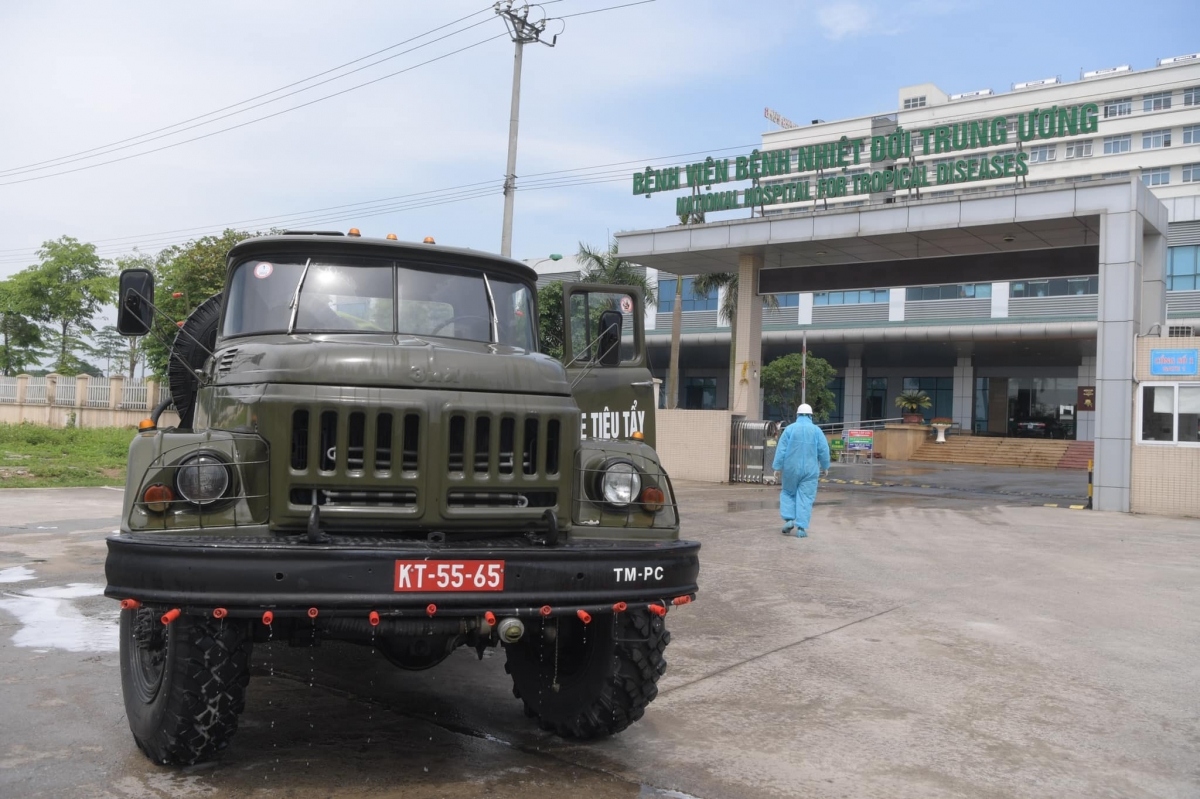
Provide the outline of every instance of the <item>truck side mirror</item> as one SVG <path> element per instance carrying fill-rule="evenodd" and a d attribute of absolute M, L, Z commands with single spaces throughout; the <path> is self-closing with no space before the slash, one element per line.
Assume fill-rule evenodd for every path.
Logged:
<path fill-rule="evenodd" d="M 122 271 L 119 282 L 117 328 L 120 334 L 126 336 L 144 336 L 151 330 L 153 319 L 154 287 L 154 276 L 148 269 L 135 268 Z"/>
<path fill-rule="evenodd" d="M 598 360 L 601 366 L 616 366 L 620 364 L 621 355 L 620 348 L 622 333 L 623 315 L 617 310 L 610 309 L 602 312 L 599 318 L 599 326 L 600 330 Z"/>

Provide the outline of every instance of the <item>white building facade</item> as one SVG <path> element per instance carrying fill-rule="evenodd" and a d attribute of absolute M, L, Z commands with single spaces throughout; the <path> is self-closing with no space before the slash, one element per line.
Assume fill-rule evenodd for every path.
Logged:
<path fill-rule="evenodd" d="M 724 192 L 718 168 L 708 173 L 711 184 L 687 186 L 690 169 L 641 176 L 640 189 L 677 188 L 675 213 L 701 211 L 713 242 L 722 235 L 713 222 L 759 217 L 782 222 L 880 206 L 906 207 L 934 200 L 998 194 L 1016 195 L 1116 181 L 1140 180 L 1167 209 L 1166 333 L 1188 334 L 1200 324 L 1200 55 L 1161 59 L 1153 69 L 1102 69 L 1066 83 L 1058 78 L 1015 84 L 1005 91 L 981 90 L 952 95 L 929 83 L 899 90 L 895 111 L 834 122 L 821 122 L 764 133 L 760 150 L 725 165 L 730 181 L 757 171 L 747 192 Z M 967 282 L 923 282 L 921 269 L 868 270 L 847 289 L 846 273 L 864 259 L 869 236 L 830 240 L 795 263 L 764 263 L 761 291 L 775 296 L 775 306 L 762 309 L 763 362 L 799 349 L 802 341 L 837 368 L 835 422 L 895 416 L 894 398 L 905 389 L 921 389 L 935 400 L 926 417 L 949 417 L 975 434 L 1052 436 L 1091 441 L 1095 435 L 1093 416 L 1076 408 L 1080 388 L 1095 388 L 1099 274 L 1096 263 L 1097 232 L 1083 225 L 1076 241 L 1040 235 L 1038 223 L 962 235 L 952 253 L 977 255 L 981 264 L 993 253 L 1029 251 L 1029 257 L 1005 269 L 1006 280 L 984 276 Z M 729 320 L 720 317 L 721 295 L 696 296 L 685 273 L 679 408 L 729 408 Z M 665 380 L 676 278 L 647 258 L 649 275 L 660 277 L 657 315 L 648 325 L 655 376 Z M 874 250 L 870 258 L 943 257 L 952 251 L 917 233 L 914 252 Z M 898 146 L 875 161 L 870 150 L 882 140 Z M 818 267 L 785 279 L 783 266 Z M 840 287 L 822 291 L 816 275 Z M 763 408 L 768 417 L 782 409 Z"/>

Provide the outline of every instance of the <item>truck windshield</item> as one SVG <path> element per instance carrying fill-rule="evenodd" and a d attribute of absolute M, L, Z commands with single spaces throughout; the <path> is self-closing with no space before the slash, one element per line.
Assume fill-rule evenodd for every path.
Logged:
<path fill-rule="evenodd" d="M 224 337 L 266 333 L 394 333 L 500 343 L 530 350 L 534 349 L 532 292 L 524 283 L 467 269 L 432 268 L 377 259 L 355 258 L 329 258 L 305 260 L 293 258 L 282 260 L 248 260 L 234 267 L 229 286 L 223 329 Z"/>

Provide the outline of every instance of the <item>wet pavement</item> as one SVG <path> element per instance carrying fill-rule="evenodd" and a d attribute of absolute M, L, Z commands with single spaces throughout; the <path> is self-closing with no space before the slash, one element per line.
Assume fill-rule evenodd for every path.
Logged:
<path fill-rule="evenodd" d="M 977 470 L 932 464 L 837 466 L 819 492 L 810 539 L 779 536 L 776 488 L 680 484 L 686 535 L 703 542 L 700 600 L 670 613 L 669 669 L 645 718 L 621 735 L 584 746 L 539 731 L 512 696 L 501 653 L 460 650 L 441 666 L 426 672 L 400 672 L 371 649 L 329 642 L 315 649 L 258 646 L 246 713 L 230 748 L 215 762 L 180 770 L 152 766 L 135 747 L 124 719 L 116 654 L 116 606 L 102 597 L 104 536 L 118 525 L 119 490 L 5 490 L 0 500 L 0 797 L 592 797 L 891 797 L 1200 796 L 1200 521 L 1066 510 L 1086 495 L 1086 473 L 1049 470 Z"/>

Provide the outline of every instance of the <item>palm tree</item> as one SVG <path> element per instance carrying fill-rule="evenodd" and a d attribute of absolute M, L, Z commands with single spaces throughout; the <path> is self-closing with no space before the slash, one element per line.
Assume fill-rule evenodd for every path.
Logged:
<path fill-rule="evenodd" d="M 714 291 L 718 292 L 723 287 L 725 291 L 724 298 L 719 309 L 719 317 L 730 325 L 729 377 L 729 403 L 731 407 L 736 387 L 736 325 L 739 285 L 739 279 L 737 273 L 714 273 L 696 276 L 694 280 L 694 292 L 698 295 L 707 295 Z M 769 309 L 777 309 L 779 305 L 776 295 L 762 295 L 764 304 Z"/>
<path fill-rule="evenodd" d="M 602 251 L 582 242 L 576 257 L 581 266 L 581 281 L 601 284 L 634 286 L 640 289 L 647 307 L 653 306 L 656 301 L 654 289 L 650 286 L 643 268 L 619 257 L 616 240 L 610 242 L 606 251 Z"/>

